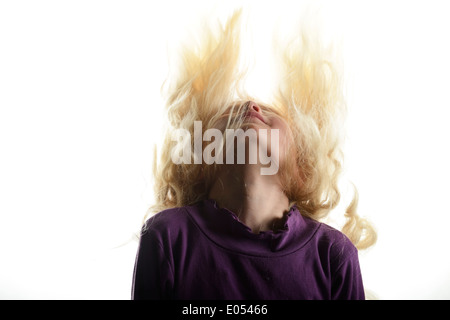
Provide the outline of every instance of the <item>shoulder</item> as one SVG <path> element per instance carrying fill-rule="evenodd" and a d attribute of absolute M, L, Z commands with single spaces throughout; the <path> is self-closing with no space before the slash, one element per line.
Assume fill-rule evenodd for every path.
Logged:
<path fill-rule="evenodd" d="M 199 209 L 196 205 L 192 206 L 189 206 L 170 208 L 159 212 L 147 219 L 142 229 L 141 238 L 158 238 L 161 240 L 164 238 L 171 237 L 185 233 L 190 229 L 192 229 L 195 225 L 192 220 L 192 215 L 196 213 Z"/>
<path fill-rule="evenodd" d="M 159 212 L 150 217 L 145 223 L 143 229 L 144 232 L 148 230 L 156 231 L 157 230 L 162 230 L 164 229 L 178 227 L 185 224 L 188 218 L 187 216 L 188 214 L 186 207 L 178 207 L 174 208 L 170 208 Z"/>
<path fill-rule="evenodd" d="M 337 229 L 331 226 L 321 222 L 318 231 L 319 236 L 321 240 L 332 244 L 333 247 L 354 252 L 358 251 L 351 241 L 344 233 Z"/>
<path fill-rule="evenodd" d="M 365 299 L 364 290 L 358 256 L 358 250 L 348 237 L 340 231 L 328 225 L 321 223 L 318 232 L 318 246 L 321 257 L 323 269 L 330 278 L 330 287 L 331 299 Z"/>
<path fill-rule="evenodd" d="M 310 223 L 318 224 L 316 233 L 314 239 L 319 251 L 319 254 L 324 257 L 327 257 L 328 262 L 333 265 L 336 270 L 344 263 L 349 260 L 357 258 L 358 251 L 356 247 L 346 235 L 340 231 L 324 223 L 315 221 Z"/>

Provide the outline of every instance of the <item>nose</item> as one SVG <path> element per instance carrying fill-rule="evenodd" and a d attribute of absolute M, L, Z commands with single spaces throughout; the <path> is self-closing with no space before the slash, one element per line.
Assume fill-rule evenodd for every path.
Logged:
<path fill-rule="evenodd" d="M 249 101 L 248 105 L 248 109 L 252 111 L 254 111 L 258 113 L 261 113 L 261 108 L 254 102 L 253 101 Z"/>

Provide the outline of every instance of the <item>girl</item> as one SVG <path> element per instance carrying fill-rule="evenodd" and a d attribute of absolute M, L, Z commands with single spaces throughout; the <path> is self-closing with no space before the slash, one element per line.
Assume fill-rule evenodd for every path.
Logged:
<path fill-rule="evenodd" d="M 376 236 L 371 226 L 356 214 L 357 195 L 344 213 L 347 220 L 341 231 L 320 222 L 339 203 L 340 193 L 337 185 L 342 166 L 342 143 L 345 106 L 339 73 L 328 54 L 316 39 L 309 39 L 307 34 L 300 34 L 289 42 L 280 53 L 281 62 L 279 88 L 272 101 L 264 103 L 245 93 L 242 85 L 245 73 L 239 69 L 240 34 L 239 27 L 241 12 L 237 11 L 217 33 L 208 30 L 199 45 L 183 48 L 181 64 L 168 84 L 167 109 L 169 124 L 159 162 L 154 167 L 156 204 L 149 212 L 159 212 L 146 221 L 141 234 L 134 272 L 132 295 L 133 299 L 365 299 L 357 249 L 367 248 L 375 242 Z M 226 135 L 232 129 L 256 133 L 256 140 L 246 136 L 242 139 L 223 139 L 218 135 L 205 134 L 209 131 Z M 173 161 L 174 155 L 192 150 L 191 161 Z M 192 142 L 199 135 L 193 122 L 201 123 L 201 144 Z M 172 133 L 180 128 L 187 134 L 175 139 Z M 270 164 L 277 167 L 271 174 L 261 174 Z M 266 150 L 266 155 L 275 163 L 268 164 L 260 150 Z M 238 152 L 244 150 L 244 161 L 238 161 Z M 259 149 L 255 162 L 252 153 Z M 205 156 L 216 160 L 206 163 Z"/>

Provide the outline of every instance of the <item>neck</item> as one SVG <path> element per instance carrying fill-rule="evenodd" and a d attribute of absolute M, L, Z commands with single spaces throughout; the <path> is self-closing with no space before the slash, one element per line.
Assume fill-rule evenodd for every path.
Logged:
<path fill-rule="evenodd" d="M 219 172 L 218 177 L 211 187 L 209 194 L 209 198 L 214 199 L 220 207 L 228 209 L 233 212 L 238 216 L 239 220 L 249 227 L 253 233 L 258 233 L 261 231 L 273 230 L 279 227 L 285 212 L 289 210 L 289 200 L 282 190 L 280 180 L 278 175 L 260 175 L 260 165 L 226 165 Z"/>

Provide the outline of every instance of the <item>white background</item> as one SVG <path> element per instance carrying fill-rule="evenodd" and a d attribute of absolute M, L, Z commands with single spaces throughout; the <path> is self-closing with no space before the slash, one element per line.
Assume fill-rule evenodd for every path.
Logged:
<path fill-rule="evenodd" d="M 162 104 L 159 91 L 167 70 L 166 48 L 175 44 L 187 25 L 194 23 L 198 13 L 212 7 L 210 1 L 0 1 L 0 299 L 129 299 L 133 266 L 137 243 L 129 240 L 137 229 L 151 199 L 151 149 L 158 136 Z M 449 8 L 446 1 L 396 1 L 344 1 L 322 2 L 326 27 L 344 38 L 350 114 L 346 176 L 356 184 L 360 193 L 360 213 L 370 219 L 378 229 L 379 239 L 376 246 L 360 255 L 365 286 L 380 299 L 450 299 L 449 210 L 450 153 L 449 149 L 450 81 Z M 275 16 L 294 18 L 297 14 L 299 1 L 220 1 L 217 5 L 224 18 L 231 13 L 231 9 L 243 3 L 250 7 L 251 27 L 262 32 L 254 39 L 263 39 Z"/>

